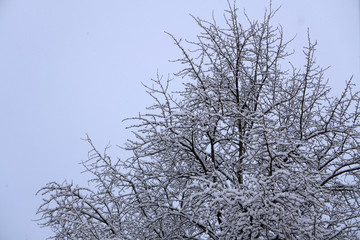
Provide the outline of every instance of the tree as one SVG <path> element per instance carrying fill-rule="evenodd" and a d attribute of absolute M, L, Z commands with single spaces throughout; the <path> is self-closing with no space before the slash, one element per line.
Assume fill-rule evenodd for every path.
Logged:
<path fill-rule="evenodd" d="M 185 67 L 174 76 L 185 80 L 183 91 L 173 92 L 169 91 L 172 78 L 164 79 L 159 76 L 146 89 L 155 102 L 146 113 L 132 119 L 137 121 L 132 127 L 135 138 L 127 142 L 125 149 L 133 152 L 133 156 L 125 161 L 113 158 L 97 150 L 91 140 L 87 138 L 91 148 L 88 160 L 82 163 L 86 171 L 92 174 L 91 186 L 86 188 L 67 183 L 50 182 L 38 192 L 44 196 L 44 201 L 38 210 L 42 226 L 51 227 L 55 233 L 54 239 L 358 239 L 360 227 L 360 198 L 359 92 L 354 92 L 351 80 L 346 82 L 344 92 L 338 97 L 331 97 L 329 85 L 323 79 L 325 70 L 316 65 L 314 55 L 316 44 L 309 39 L 303 50 L 305 62 L 303 67 L 297 68 L 290 63 L 289 69 L 283 70 L 290 53 L 286 50 L 289 42 L 284 40 L 282 27 L 273 27 L 270 22 L 277 10 L 269 9 L 261 21 L 252 21 L 245 15 L 248 23 L 239 23 L 236 7 L 229 4 L 229 10 L 225 12 L 226 25 L 220 28 L 214 19 L 211 23 L 194 17 L 202 32 L 194 42 L 187 42 L 188 51 L 181 41 L 170 35 L 183 55 L 178 61 Z"/>

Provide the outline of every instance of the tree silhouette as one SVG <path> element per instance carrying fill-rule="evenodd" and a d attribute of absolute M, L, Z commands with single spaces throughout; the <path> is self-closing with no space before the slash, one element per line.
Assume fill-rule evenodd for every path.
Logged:
<path fill-rule="evenodd" d="M 339 97 L 331 97 L 329 85 L 323 79 L 324 69 L 316 65 L 314 55 L 316 44 L 308 38 L 307 46 L 303 48 L 304 66 L 298 68 L 286 62 L 291 53 L 286 51 L 289 41 L 284 40 L 282 27 L 273 27 L 270 22 L 277 10 L 268 9 L 261 21 L 251 21 L 245 13 L 246 23 L 240 23 L 235 5 L 229 4 L 229 9 L 225 13 L 225 26 L 219 26 L 214 19 L 210 22 L 193 17 L 202 31 L 195 41 L 182 42 L 170 34 L 182 54 L 178 60 L 184 67 L 174 78 L 184 78 L 183 89 L 176 92 L 169 91 L 172 78 L 164 79 L 159 75 L 146 89 L 155 102 L 146 113 L 131 119 L 137 122 L 131 126 L 135 137 L 127 142 L 125 149 L 133 152 L 132 157 L 126 160 L 114 159 L 98 151 L 88 137 L 91 148 L 88 161 L 83 163 L 85 169 L 93 175 L 91 187 L 85 188 L 68 183 L 50 182 L 38 192 L 44 196 L 44 201 L 39 210 L 41 225 L 52 228 L 56 239 L 357 239 L 360 225 L 359 212 L 360 161 L 359 130 L 359 93 L 353 91 L 351 80 L 345 83 L 345 89 Z"/>

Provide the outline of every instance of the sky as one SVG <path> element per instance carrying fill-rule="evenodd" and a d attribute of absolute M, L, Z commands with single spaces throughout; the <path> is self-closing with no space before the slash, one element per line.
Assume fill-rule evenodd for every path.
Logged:
<path fill-rule="evenodd" d="M 200 31 L 189 14 L 210 20 L 213 13 L 221 21 L 223 10 L 227 8 L 226 0 L 156 0 L 150 1 L 96 0 L 0 0 L 0 165 L 0 240 L 39 240 L 51 236 L 51 230 L 39 228 L 34 220 L 39 217 L 34 214 L 43 200 L 34 194 L 48 182 L 69 180 L 86 185 L 87 179 L 79 163 L 87 158 L 89 146 L 83 139 L 88 134 L 100 150 L 110 142 L 113 146 L 111 153 L 124 159 L 130 155 L 119 148 L 131 135 L 122 119 L 137 115 L 151 104 L 151 98 L 147 96 L 141 82 L 146 84 L 159 73 L 166 76 L 180 70 L 181 66 L 167 61 L 180 57 L 180 53 L 164 30 L 179 38 L 194 39 Z M 325 74 L 336 95 L 340 93 L 346 81 L 353 75 L 355 83 L 360 83 L 360 51 L 359 0 L 307 0 L 297 1 L 273 0 L 273 6 L 282 6 L 273 21 L 274 25 L 281 24 L 288 39 L 297 35 L 289 50 L 295 49 L 299 57 L 294 57 L 295 65 L 301 66 L 305 63 L 301 54 L 302 46 L 306 45 L 308 27 L 312 40 L 318 40 L 317 63 L 322 66 L 332 66 Z M 260 20 L 269 1 L 261 0 L 237 0 L 239 9 L 245 8 L 250 18 Z M 181 78 L 174 82 L 180 86 Z"/>

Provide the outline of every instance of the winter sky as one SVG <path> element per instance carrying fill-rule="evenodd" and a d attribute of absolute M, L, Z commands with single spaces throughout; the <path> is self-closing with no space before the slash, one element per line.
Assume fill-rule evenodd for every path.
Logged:
<path fill-rule="evenodd" d="M 41 203 L 41 196 L 35 196 L 36 191 L 49 181 L 72 180 L 76 183 L 86 184 L 86 176 L 79 173 L 83 170 L 78 163 L 87 158 L 88 144 L 82 140 L 87 132 L 100 150 L 110 141 L 113 146 L 113 153 L 122 158 L 130 156 L 115 146 L 121 145 L 131 136 L 122 119 L 136 115 L 151 103 L 140 82 L 146 83 L 158 73 L 166 75 L 180 70 L 180 66 L 166 61 L 178 57 L 180 53 L 171 40 L 163 31 L 168 31 L 176 37 L 194 39 L 199 30 L 189 14 L 210 20 L 213 10 L 220 23 L 223 11 L 227 6 L 226 0 L 141 0 L 0 0 L 0 153 L 0 240 L 36 240 L 48 238 L 51 233 L 49 229 L 40 229 L 33 220 L 38 217 L 34 214 Z M 317 61 L 322 66 L 331 66 L 326 75 L 335 93 L 340 94 L 345 82 L 354 74 L 354 82 L 360 84 L 359 0 L 307 0 L 297 1 L 273 0 L 274 7 L 282 6 L 272 24 L 283 26 L 286 38 L 290 38 L 297 34 L 296 40 L 289 46 L 301 57 L 294 57 L 297 66 L 304 64 L 300 48 L 306 44 L 308 27 L 312 39 L 318 41 Z M 245 7 L 250 18 L 261 19 L 268 1 L 262 0 L 237 0 L 240 10 Z M 180 78 L 175 84 L 181 83 Z"/>

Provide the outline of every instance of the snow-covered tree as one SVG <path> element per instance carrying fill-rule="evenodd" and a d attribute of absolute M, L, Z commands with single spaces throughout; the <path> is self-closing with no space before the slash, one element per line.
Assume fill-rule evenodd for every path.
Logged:
<path fill-rule="evenodd" d="M 182 54 L 178 61 L 185 67 L 173 77 L 184 81 L 183 89 L 176 92 L 168 90 L 172 79 L 163 79 L 159 75 L 150 85 L 146 86 L 148 94 L 154 99 L 154 104 L 148 108 L 148 112 L 132 119 L 137 121 L 132 127 L 135 139 L 127 141 L 125 149 L 132 152 L 132 157 L 126 160 L 115 159 L 97 150 L 91 140 L 87 139 L 91 146 L 88 160 L 82 164 L 93 177 L 86 188 L 67 183 L 49 183 L 39 191 L 45 199 L 39 210 L 41 225 L 53 228 L 55 239 L 358 239 L 360 228 L 360 163 L 359 92 L 354 92 L 351 80 L 345 83 L 343 93 L 338 97 L 331 97 L 329 85 L 323 79 L 324 69 L 316 65 L 314 55 L 316 44 L 309 40 L 303 50 L 304 64 L 300 69 L 288 63 L 287 41 L 284 40 L 282 28 L 272 26 L 270 22 L 277 10 L 269 8 L 261 21 L 253 21 L 246 17 L 247 22 L 243 23 L 239 21 L 236 7 L 231 5 L 225 13 L 225 26 L 218 26 L 215 20 L 210 22 L 194 18 L 202 31 L 194 41 L 183 42 L 170 35 Z"/>

